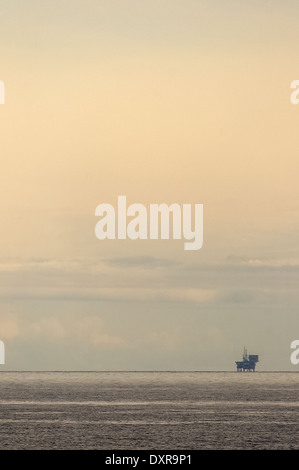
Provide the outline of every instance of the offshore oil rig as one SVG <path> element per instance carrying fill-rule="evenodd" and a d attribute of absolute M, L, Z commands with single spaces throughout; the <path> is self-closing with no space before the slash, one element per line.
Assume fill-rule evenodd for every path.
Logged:
<path fill-rule="evenodd" d="M 237 371 L 238 372 L 246 372 L 250 371 L 254 372 L 255 370 L 256 363 L 259 362 L 259 356 L 257 355 L 247 355 L 247 350 L 244 346 L 243 360 L 241 361 L 236 361 Z"/>

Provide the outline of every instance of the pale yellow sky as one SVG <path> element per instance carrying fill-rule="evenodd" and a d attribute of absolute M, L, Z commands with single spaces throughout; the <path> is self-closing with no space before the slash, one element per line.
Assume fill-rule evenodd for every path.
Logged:
<path fill-rule="evenodd" d="M 294 265 L 298 259 L 298 233 L 299 229 L 298 142 L 299 107 L 290 103 L 290 83 L 298 78 L 298 4 L 294 1 L 253 2 L 187 1 L 142 2 L 74 1 L 28 1 L 25 6 L 16 1 L 1 3 L 0 34 L 1 78 L 6 84 L 6 104 L 0 107 L 0 149 L 1 161 L 0 184 L 0 204 L 2 252 L 4 279 L 3 296 L 35 297 L 36 267 L 30 263 L 35 259 L 49 260 L 42 267 L 38 283 L 43 301 L 38 315 L 45 326 L 44 311 L 49 310 L 57 322 L 57 309 L 70 315 L 70 305 L 54 305 L 54 297 L 66 295 L 70 302 L 78 287 L 72 284 L 72 262 L 82 263 L 82 288 L 89 299 L 93 288 L 107 300 L 104 270 L 97 286 L 97 277 L 86 268 L 90 260 L 124 259 L 132 274 L 123 298 L 147 303 L 167 277 L 169 286 L 163 295 L 157 291 L 160 311 L 168 300 L 175 301 L 174 289 L 179 288 L 180 299 L 210 302 L 218 298 L 213 319 L 193 321 L 205 331 L 216 329 L 215 337 L 224 335 L 217 318 L 227 307 L 220 292 L 232 289 L 242 296 L 248 286 L 245 275 L 243 285 L 236 288 L 233 274 L 230 285 L 223 287 L 211 276 L 206 286 L 203 266 L 225 265 L 230 260 L 238 260 L 237 264 Z M 126 195 L 129 203 L 204 203 L 204 248 L 198 252 L 186 253 L 181 241 L 101 242 L 94 237 L 95 207 L 104 201 L 116 205 L 118 195 Z M 121 306 L 117 289 L 128 276 L 127 269 L 117 266 L 108 297 L 126 315 L 131 316 L 133 307 L 125 302 Z M 156 283 L 152 286 L 146 275 L 149 260 L 166 260 L 168 274 L 158 268 Z M 197 295 L 185 281 L 189 266 L 203 269 L 196 285 Z M 172 284 L 173 262 L 183 266 L 178 287 Z M 15 318 L 22 323 L 21 310 L 30 311 L 25 299 L 13 308 Z M 265 277 L 266 291 L 278 288 L 269 284 L 268 273 Z M 103 367 L 113 367 L 113 361 L 108 358 Z M 244 310 L 252 308 L 244 296 Z M 182 352 L 187 369 L 190 357 Z M 180 321 L 172 330 L 177 338 Z M 237 342 L 239 331 L 237 327 L 232 341 Z M 285 290 L 285 273 L 280 283 Z M 249 291 L 260 288 L 261 281 Z M 289 309 L 296 311 L 296 301 Z M 188 344 L 188 333 L 182 343 Z M 145 312 L 150 316 L 153 306 Z"/>

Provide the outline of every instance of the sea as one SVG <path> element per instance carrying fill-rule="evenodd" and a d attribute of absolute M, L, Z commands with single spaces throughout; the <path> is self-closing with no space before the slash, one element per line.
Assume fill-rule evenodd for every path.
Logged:
<path fill-rule="evenodd" d="M 299 373 L 287 372 L 124 372 L 2 372 L 0 374 L 0 449 L 53 450 L 81 449 L 116 450 L 214 450 L 299 449 Z"/>

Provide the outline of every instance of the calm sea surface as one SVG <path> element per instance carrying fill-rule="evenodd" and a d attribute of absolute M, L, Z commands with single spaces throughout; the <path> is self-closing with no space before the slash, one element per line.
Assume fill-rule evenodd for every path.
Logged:
<path fill-rule="evenodd" d="M 288 373 L 184 372 L 0 372 L 0 449 L 132 449 L 136 450 L 189 449 L 299 449 L 299 373 Z"/>

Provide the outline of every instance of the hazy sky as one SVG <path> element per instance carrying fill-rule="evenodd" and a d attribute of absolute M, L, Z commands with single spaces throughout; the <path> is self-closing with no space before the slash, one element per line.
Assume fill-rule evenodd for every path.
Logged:
<path fill-rule="evenodd" d="M 0 78 L 6 85 L 6 104 L 0 106 L 0 206 L 1 230 L 0 283 L 0 337 L 6 344 L 6 365 L 1 369 L 146 370 L 234 370 L 234 361 L 241 358 L 244 344 L 250 353 L 261 355 L 260 370 L 298 370 L 290 362 L 290 342 L 299 338 L 299 247 L 299 144 L 298 140 L 299 106 L 290 104 L 290 83 L 298 78 L 299 8 L 298 0 L 247 1 L 243 0 L 112 0 L 0 0 Z M 126 195 L 129 203 L 204 203 L 204 247 L 198 251 L 183 251 L 183 241 L 98 241 L 95 236 L 95 207 L 104 202 L 116 205 L 118 195 Z"/>

